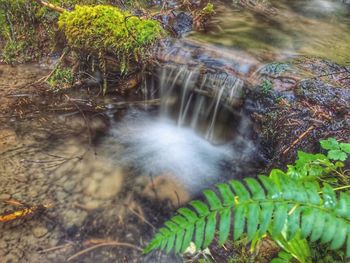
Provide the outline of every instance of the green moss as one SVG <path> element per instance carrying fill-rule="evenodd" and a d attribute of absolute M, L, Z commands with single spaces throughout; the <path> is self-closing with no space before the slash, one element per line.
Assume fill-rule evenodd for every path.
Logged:
<path fill-rule="evenodd" d="M 105 5 L 89 6 L 79 6 L 78 4 L 73 12 L 66 12 L 62 14 L 59 19 L 59 27 L 64 30 L 69 46 L 75 49 L 98 54 L 102 53 L 105 54 L 110 53 L 115 54 L 122 64 L 127 64 L 130 62 L 137 62 L 143 59 L 147 53 L 148 48 L 158 40 L 161 36 L 163 31 L 158 21 L 147 19 L 141 19 L 132 15 L 126 11 L 121 11 L 119 8 Z"/>

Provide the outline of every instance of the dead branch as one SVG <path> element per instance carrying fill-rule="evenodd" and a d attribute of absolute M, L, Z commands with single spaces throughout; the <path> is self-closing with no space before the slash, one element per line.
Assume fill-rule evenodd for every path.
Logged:
<path fill-rule="evenodd" d="M 36 2 L 40 5 L 44 6 L 54 11 L 61 13 L 68 11 L 69 10 L 67 10 L 63 8 L 52 4 L 41 0 L 33 0 Z"/>
<path fill-rule="evenodd" d="M 283 155 L 284 155 L 297 144 L 312 131 L 315 127 L 316 126 L 311 125 L 313 126 L 311 126 L 303 133 L 287 148 L 283 151 Z"/>

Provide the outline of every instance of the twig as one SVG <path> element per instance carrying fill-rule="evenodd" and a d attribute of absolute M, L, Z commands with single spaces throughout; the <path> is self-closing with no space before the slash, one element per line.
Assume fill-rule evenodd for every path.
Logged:
<path fill-rule="evenodd" d="M 61 13 L 66 12 L 67 10 L 63 8 L 41 0 L 33 0 L 36 2 L 40 5 L 44 6 L 54 11 Z"/>
<path fill-rule="evenodd" d="M 312 125 L 293 142 L 288 148 L 283 151 L 283 154 L 285 154 L 292 148 L 297 144 L 306 136 L 316 127 Z"/>
<path fill-rule="evenodd" d="M 82 250 L 75 254 L 71 256 L 66 260 L 68 261 L 72 261 L 72 260 L 77 258 L 82 255 L 87 253 L 98 248 L 108 246 L 119 246 L 131 248 L 136 250 L 140 252 L 144 251 L 139 247 L 132 244 L 120 242 L 114 241 L 106 241 L 108 242 L 101 243 L 90 247 Z"/>
<path fill-rule="evenodd" d="M 40 255 L 42 253 L 45 253 L 53 251 L 62 249 L 70 247 L 74 244 L 72 243 L 69 243 L 65 244 L 56 246 L 46 249 L 39 251 Z"/>
<path fill-rule="evenodd" d="M 65 96 L 68 100 L 69 101 L 74 105 L 81 114 L 83 118 L 87 128 L 88 132 L 89 146 L 93 145 L 92 144 L 92 134 L 91 127 L 88 120 L 87 119 L 84 113 L 76 103 L 72 100 L 71 99 L 68 95 L 65 94 Z"/>
<path fill-rule="evenodd" d="M 46 82 L 54 73 L 57 69 L 61 63 L 63 59 L 68 52 L 70 50 L 65 50 L 62 54 L 58 61 L 57 62 L 54 68 L 49 75 L 44 78 L 43 82 Z"/>
<path fill-rule="evenodd" d="M 123 205 L 128 209 L 128 210 L 139 218 L 144 222 L 155 230 L 156 230 L 155 226 L 154 226 L 142 215 L 134 210 L 126 204 Z"/>

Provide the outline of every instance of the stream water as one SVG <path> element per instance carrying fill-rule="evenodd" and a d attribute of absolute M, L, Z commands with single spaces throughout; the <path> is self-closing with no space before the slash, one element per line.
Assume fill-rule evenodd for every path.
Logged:
<path fill-rule="evenodd" d="M 147 102 L 160 98 L 160 104 L 155 106 L 147 103 L 138 103 L 131 107 L 115 107 L 120 98 L 109 97 L 94 99 L 106 110 L 93 112 L 81 110 L 82 105 L 93 104 L 87 91 L 71 92 L 65 107 L 73 110 L 57 110 L 51 98 L 40 97 L 35 90 L 23 93 L 16 85 L 38 79 L 48 73 L 48 64 L 12 67 L 0 65 L 0 101 L 2 105 L 0 135 L 0 214 L 17 208 L 2 202 L 12 198 L 30 205 L 51 204 L 49 209 L 31 218 L 7 223 L 0 222 L 0 262 L 181 262 L 180 258 L 150 255 L 144 258 L 137 249 L 110 245 L 80 254 L 75 254 L 89 246 L 114 241 L 125 242 L 142 248 L 161 224 L 177 207 L 198 196 L 201 190 L 215 183 L 229 179 L 256 175 L 264 161 L 259 150 L 259 136 L 253 132 L 252 124 L 243 107 L 229 107 L 244 87 L 244 80 L 241 76 L 270 61 L 303 55 L 327 58 L 342 63 L 350 61 L 350 8 L 339 1 L 315 0 L 294 1 L 272 1 L 277 14 L 272 15 L 234 9 L 229 3 L 216 5 L 217 14 L 213 18 L 217 21 L 207 33 L 192 33 L 186 36 L 186 40 L 194 40 L 226 54 L 223 60 L 233 57 L 239 77 L 232 79 L 223 78 L 221 74 L 200 76 L 200 69 L 189 65 L 196 59 L 210 63 L 210 59 L 197 54 L 195 59 L 192 51 L 185 56 L 181 52 L 176 55 L 187 62 L 181 67 L 176 68 L 160 67 L 156 74 L 146 77 L 140 89 Z M 217 90 L 215 96 L 202 95 L 207 85 Z M 223 104 L 222 97 L 230 98 Z M 11 108 L 5 112 L 6 104 Z"/>

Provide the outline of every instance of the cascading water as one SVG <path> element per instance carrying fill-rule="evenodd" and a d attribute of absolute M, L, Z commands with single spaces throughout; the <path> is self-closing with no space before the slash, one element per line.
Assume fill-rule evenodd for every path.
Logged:
<path fill-rule="evenodd" d="M 116 123 L 112 132 L 114 137 L 125 146 L 123 156 L 120 162 L 129 166 L 138 174 L 144 174 L 156 177 L 165 175 L 174 179 L 182 184 L 190 193 L 194 194 L 213 183 L 224 180 L 230 177 L 242 175 L 242 170 L 256 150 L 249 138 L 249 119 L 239 110 L 235 111 L 231 108 L 233 101 L 237 103 L 243 88 L 243 81 L 225 73 L 205 72 L 199 67 L 187 65 L 175 68 L 170 65 L 157 68 L 156 74 L 146 77 L 143 86 L 146 101 L 160 97 L 161 103 L 158 109 L 148 107 L 148 111 L 130 110 L 121 122 Z"/>

